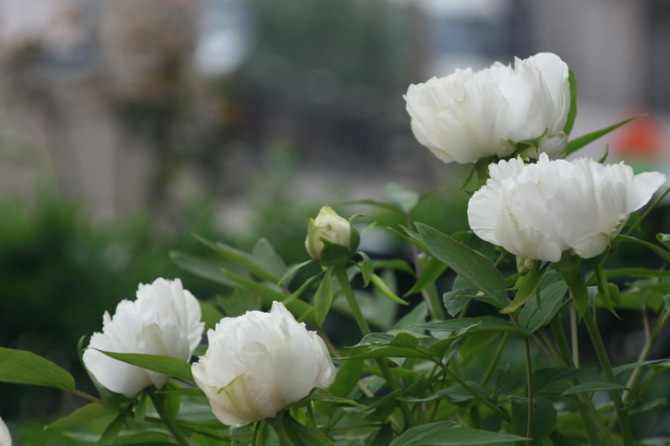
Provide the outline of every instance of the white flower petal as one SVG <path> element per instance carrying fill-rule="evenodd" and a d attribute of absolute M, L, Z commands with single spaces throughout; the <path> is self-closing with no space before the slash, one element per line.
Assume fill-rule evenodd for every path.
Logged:
<path fill-rule="evenodd" d="M 470 163 L 487 156 L 505 157 L 512 153 L 517 142 L 539 138 L 539 152 L 547 151 L 554 157 L 561 152 L 568 138 L 563 132 L 569 110 L 570 96 L 567 65 L 556 55 L 549 53 L 541 53 L 524 60 L 516 59 L 513 67 L 495 63 L 489 68 L 476 72 L 469 70 L 458 70 L 445 78 L 433 78 L 424 83 L 410 85 L 405 95 L 406 109 L 411 119 L 411 128 L 418 141 L 444 162 Z"/>
<path fill-rule="evenodd" d="M 314 332 L 308 332 L 303 323 L 298 323 L 290 312 L 280 302 L 274 302 L 270 313 L 251 311 L 237 318 L 225 318 L 218 323 L 215 329 L 208 332 L 209 346 L 207 352 L 192 368 L 195 381 L 208 397 L 214 414 L 223 423 L 229 425 L 242 424 L 276 416 L 278 412 L 308 395 L 314 387 L 328 387 L 334 381 L 335 369 L 324 343 Z"/>
<path fill-rule="evenodd" d="M 623 164 L 604 165 L 589 159 L 565 160 L 551 160 L 543 152 L 535 164 L 525 164 L 519 159 L 500 162 L 489 167 L 490 178 L 484 186 L 472 196 L 468 205 L 468 217 L 471 228 L 480 238 L 503 247 L 511 253 L 530 259 L 557 262 L 564 251 L 571 251 L 583 258 L 590 258 L 598 255 L 606 249 L 612 237 L 616 236 L 630 213 L 647 203 L 653 194 L 665 182 L 665 177 L 658 173 L 647 173 L 634 176 L 631 168 Z"/>

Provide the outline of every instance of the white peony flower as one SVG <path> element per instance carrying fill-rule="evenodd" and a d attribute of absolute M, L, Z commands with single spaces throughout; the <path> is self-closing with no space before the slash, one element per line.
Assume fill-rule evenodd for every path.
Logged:
<path fill-rule="evenodd" d="M 124 300 L 119 303 L 113 318 L 106 312 L 103 317 L 103 330 L 93 334 L 87 349 L 82 356 L 85 366 L 98 382 L 108 389 L 131 398 L 152 384 L 159 388 L 167 382 L 168 376 L 122 362 L 107 356 L 98 350 L 123 353 L 132 353 L 155 354 L 169 356 L 188 361 L 200 341 L 204 328 L 199 304 L 190 292 L 183 289 L 181 281 L 177 279 L 172 281 L 159 278 L 150 285 L 140 284 L 137 293 L 137 300 L 133 301 Z"/>
<path fill-rule="evenodd" d="M 596 256 L 604 251 L 613 237 L 617 235 L 631 212 L 635 211 L 647 203 L 654 193 L 665 181 L 665 175 L 655 172 L 634 174 L 631 168 L 623 163 L 604 165 L 593 160 L 584 158 L 572 161 L 560 160 L 549 160 L 546 154 L 541 154 L 537 164 L 525 164 L 520 158 L 489 165 L 490 178 L 485 185 L 471 197 L 468 206 L 468 217 L 470 226 L 474 233 L 484 240 L 503 247 L 508 251 L 524 258 L 555 262 L 559 261 L 563 252 L 570 250 L 579 257 L 588 258 Z"/>
<path fill-rule="evenodd" d="M 10 433 L 6 425 L 2 419 L 1 417 L 0 419 L 0 446 L 11 446 L 12 444 Z"/>
<path fill-rule="evenodd" d="M 305 246 L 308 253 L 314 260 L 320 261 L 325 264 L 339 264 L 346 263 L 358 246 L 360 239 L 358 231 L 352 226 L 351 222 L 341 217 L 331 208 L 323 205 L 316 219 L 310 219 L 308 223 L 308 234 L 305 241 Z M 324 243 L 325 239 L 329 244 Z"/>
<path fill-rule="evenodd" d="M 418 141 L 444 162 L 470 163 L 489 156 L 505 157 L 513 153 L 515 143 L 531 139 L 540 138 L 537 150 L 556 156 L 561 152 L 567 141 L 567 135 L 563 132 L 570 107 L 569 68 L 557 55 L 550 53 L 540 53 L 523 60 L 516 58 L 513 68 L 496 62 L 489 68 L 476 72 L 471 69 L 457 70 L 447 77 L 433 78 L 422 84 L 410 85 L 405 96 L 407 111 L 411 118 L 411 128 Z"/>
<path fill-rule="evenodd" d="M 306 330 L 304 323 L 298 323 L 281 302 L 274 302 L 270 312 L 250 311 L 239 317 L 222 319 L 213 330 L 208 331 L 209 346 L 205 355 L 192 365 L 192 371 L 195 381 L 208 397 L 214 414 L 225 425 L 236 425 L 274 417 L 282 410 L 308 395 L 313 388 L 325 388 L 333 382 L 335 375 L 335 368 L 323 341 L 315 332 Z"/>

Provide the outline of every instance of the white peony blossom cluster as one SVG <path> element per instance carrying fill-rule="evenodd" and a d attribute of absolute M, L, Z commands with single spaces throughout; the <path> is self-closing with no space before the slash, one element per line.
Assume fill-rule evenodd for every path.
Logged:
<path fill-rule="evenodd" d="M 630 213 L 642 207 L 665 181 L 665 176 L 656 172 L 648 172 L 634 175 L 632 168 L 622 163 L 605 165 L 591 159 L 583 158 L 572 161 L 550 159 L 543 153 L 536 164 L 528 164 L 519 159 L 498 162 L 489 166 L 490 180 L 470 198 L 468 209 L 469 225 L 476 235 L 489 242 L 503 247 L 509 252 L 528 259 L 558 262 L 565 251 L 570 251 L 582 258 L 592 258 L 605 250 L 613 237 L 617 235 Z"/>
<path fill-rule="evenodd" d="M 497 62 L 489 68 L 476 72 L 471 69 L 456 70 L 453 74 L 442 78 L 433 78 L 424 83 L 409 86 L 405 96 L 407 111 L 411 118 L 411 128 L 418 141 L 444 162 L 470 163 L 482 158 L 493 156 L 504 157 L 513 154 L 516 143 L 538 139 L 537 151 L 556 156 L 563 150 L 568 138 L 564 131 L 570 110 L 569 68 L 557 55 L 550 53 L 540 53 L 523 60 L 515 59 L 514 68 Z"/>
<path fill-rule="evenodd" d="M 112 391 L 132 398 L 145 388 L 151 385 L 161 388 L 168 380 L 168 376 L 119 361 L 108 356 L 100 351 L 165 355 L 188 361 L 201 340 L 204 327 L 198 302 L 189 291 L 184 290 L 180 280 L 157 279 L 150 285 L 140 285 L 137 294 L 137 300 L 133 301 L 124 300 L 119 303 L 114 316 L 104 313 L 102 332 L 94 333 L 83 356 L 85 366 L 101 385 Z"/>
<path fill-rule="evenodd" d="M 307 396 L 313 388 L 326 388 L 334 381 L 335 368 L 323 340 L 315 333 L 306 329 L 304 323 L 298 323 L 281 302 L 274 302 L 270 312 L 250 311 L 239 317 L 222 319 L 213 330 L 208 331 L 209 346 L 206 354 L 191 367 L 195 381 L 208 397 L 215 416 L 224 424 L 236 425 L 274 417 L 281 410 Z"/>

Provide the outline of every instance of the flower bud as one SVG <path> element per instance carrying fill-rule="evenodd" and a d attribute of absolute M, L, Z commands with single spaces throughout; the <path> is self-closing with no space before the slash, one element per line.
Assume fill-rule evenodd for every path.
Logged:
<path fill-rule="evenodd" d="M 308 223 L 308 234 L 305 242 L 305 246 L 308 253 L 312 258 L 326 265 L 339 265 L 344 264 L 349 261 L 353 253 L 358 246 L 360 239 L 358 231 L 352 226 L 351 222 L 339 216 L 334 210 L 327 206 L 323 206 L 320 211 L 316 219 L 310 219 Z"/>
<path fill-rule="evenodd" d="M 182 285 L 178 279 L 173 281 L 158 279 L 151 285 L 140 285 L 137 292 L 137 301 L 124 300 L 119 303 L 113 316 L 104 313 L 102 331 L 92 335 L 88 348 L 83 355 L 83 361 L 87 369 L 103 387 L 131 398 L 152 384 L 160 389 L 168 380 L 168 376 L 119 361 L 106 355 L 98 350 L 123 353 L 155 354 L 174 357 L 183 360 L 189 360 L 194 350 L 200 342 L 204 328 L 200 307 L 196 299 Z"/>
<path fill-rule="evenodd" d="M 222 319 L 208 334 L 208 348 L 204 356 L 191 366 L 195 382 L 208 397 L 214 415 L 224 424 L 232 426 L 274 417 L 283 409 L 307 396 L 313 388 L 326 388 L 334 381 L 336 371 L 324 342 L 315 332 L 307 330 L 304 323 L 297 322 L 292 314 L 279 302 L 274 302 L 270 312 L 250 311 L 239 317 Z"/>

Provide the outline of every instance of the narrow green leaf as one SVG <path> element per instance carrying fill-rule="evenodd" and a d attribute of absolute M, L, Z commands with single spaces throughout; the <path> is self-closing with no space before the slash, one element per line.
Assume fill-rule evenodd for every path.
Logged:
<path fill-rule="evenodd" d="M 316 323 L 320 328 L 329 311 L 333 301 L 334 293 L 332 283 L 332 272 L 329 268 L 325 274 L 314 296 L 314 309 L 316 317 Z"/>
<path fill-rule="evenodd" d="M 574 139 L 568 143 L 563 153 L 567 156 L 575 152 L 588 144 L 620 127 L 628 122 L 646 115 L 647 114 L 641 114 L 607 127 L 590 133 Z"/>
<path fill-rule="evenodd" d="M 313 446 L 317 445 L 322 446 L 336 446 L 332 440 L 324 434 L 314 428 L 303 425 L 294 420 L 291 416 L 285 415 L 282 420 L 285 431 L 294 446 Z"/>
<path fill-rule="evenodd" d="M 31 352 L 0 347 L 0 382 L 42 386 L 59 388 L 65 390 L 72 390 L 76 387 L 74 379 L 70 373 L 50 361 Z"/>
<path fill-rule="evenodd" d="M 44 428 L 49 429 L 62 429 L 72 427 L 108 416 L 114 415 L 118 413 L 116 409 L 101 403 L 95 402 L 82 407 L 67 415 L 51 423 Z"/>
<path fill-rule="evenodd" d="M 416 293 L 420 292 L 427 287 L 434 284 L 437 279 L 447 270 L 448 266 L 443 262 L 432 256 L 426 263 L 420 276 L 418 277 L 416 282 L 409 291 L 406 292 L 404 296 L 406 297 Z"/>
<path fill-rule="evenodd" d="M 525 440 L 525 437 L 502 433 L 493 432 L 463 427 L 454 427 L 454 422 L 450 421 L 441 421 L 411 428 L 396 438 L 389 446 L 472 446 L 495 445 L 508 446 L 512 443 Z"/>
<path fill-rule="evenodd" d="M 617 236 L 617 240 L 622 240 L 635 243 L 646 247 L 656 254 L 660 256 L 665 262 L 670 262 L 670 253 L 668 250 L 653 244 L 647 241 L 643 240 L 627 235 L 622 234 Z M 658 234 L 656 239 L 665 244 L 663 236 L 665 234 Z"/>
<path fill-rule="evenodd" d="M 660 242 L 666 246 L 666 248 L 670 249 L 670 234 L 660 233 L 656 235 L 656 239 Z"/>
<path fill-rule="evenodd" d="M 361 251 L 357 252 L 357 253 L 362 259 L 358 264 L 360 270 L 363 278 L 363 286 L 368 286 L 374 272 L 374 265 L 371 259 L 368 255 Z"/>
<path fill-rule="evenodd" d="M 202 320 L 205 324 L 205 332 L 210 329 L 213 329 L 216 325 L 224 316 L 215 306 L 210 303 L 206 302 L 202 300 L 198 300 L 201 310 Z"/>
<path fill-rule="evenodd" d="M 538 262 L 536 262 L 532 269 L 521 275 L 518 281 L 518 290 L 512 302 L 504 308 L 499 311 L 503 314 L 509 314 L 514 312 L 529 301 L 536 293 L 540 285 L 544 272 L 545 271 L 539 268 Z"/>
<path fill-rule="evenodd" d="M 394 302 L 403 305 L 408 305 L 408 302 L 396 295 L 382 279 L 382 278 L 375 274 L 371 275 L 371 281 L 380 292 Z"/>
<path fill-rule="evenodd" d="M 205 259 L 188 254 L 176 251 L 171 251 L 169 255 L 171 259 L 176 265 L 184 270 L 194 274 L 197 276 L 231 287 L 235 285 L 222 273 L 223 262 L 216 260 Z"/>
<path fill-rule="evenodd" d="M 189 381 L 193 381 L 191 370 L 191 365 L 187 362 L 170 356 L 146 354 L 134 353 L 121 353 L 104 351 L 100 350 L 104 354 L 120 361 L 150 370 L 165 374 L 178 379 Z"/>
<path fill-rule="evenodd" d="M 269 273 L 278 278 L 283 276 L 287 270 L 286 264 L 280 256 L 276 252 L 269 242 L 269 241 L 264 238 L 260 238 L 254 247 L 251 256 L 255 263 Z"/>
<path fill-rule="evenodd" d="M 575 394 L 583 392 L 606 391 L 611 390 L 623 390 L 627 387 L 615 383 L 607 382 L 588 382 L 586 383 L 580 384 L 572 387 L 564 391 L 562 394 L 564 396 Z"/>
<path fill-rule="evenodd" d="M 255 259 L 250 255 L 244 252 L 223 243 L 217 242 L 212 242 L 196 235 L 193 236 L 202 243 L 209 247 L 228 260 L 245 269 L 257 277 L 261 279 L 276 283 L 278 281 L 279 277 L 268 271 L 263 267 L 257 263 Z"/>
<path fill-rule="evenodd" d="M 356 386 L 363 373 L 364 361 L 359 359 L 343 360 L 342 363 L 339 367 L 334 381 L 328 389 L 333 395 L 340 397 L 347 397 Z"/>
<path fill-rule="evenodd" d="M 432 255 L 445 263 L 474 286 L 481 290 L 491 299 L 491 303 L 500 308 L 507 306 L 508 302 L 505 287 L 505 282 L 500 272 L 490 260 L 481 254 L 446 234 L 423 224 L 416 224 L 421 238 L 429 249 Z"/>
<path fill-rule="evenodd" d="M 563 298 L 567 291 L 567 286 L 557 271 L 549 271 L 544 277 L 540 285 L 540 289 L 539 294 L 536 299 L 531 299 L 524 307 L 519 315 L 519 321 L 522 327 L 530 333 L 532 333 L 549 323 L 558 312 L 562 306 Z"/>
<path fill-rule="evenodd" d="M 419 194 L 394 183 L 389 183 L 386 188 L 387 193 L 394 203 L 406 214 L 410 214 L 418 202 L 419 200 Z"/>
<path fill-rule="evenodd" d="M 299 270 L 315 261 L 310 259 L 310 260 L 294 265 L 293 265 L 286 270 L 285 274 L 281 277 L 277 283 L 280 286 L 288 286 L 295 275 Z"/>
<path fill-rule="evenodd" d="M 573 71 L 569 69 L 569 75 L 568 79 L 570 95 L 570 105 L 565 125 L 563 131 L 567 135 L 569 135 L 573 128 L 577 113 L 578 109 L 577 102 L 578 93 L 577 95 L 577 87 L 575 77 Z"/>
<path fill-rule="evenodd" d="M 292 299 L 287 295 L 276 289 L 262 283 L 235 274 L 229 271 L 223 271 L 227 276 L 237 284 L 248 290 L 255 292 L 261 297 L 262 301 L 265 306 L 270 306 L 273 301 L 277 301 L 284 302 L 288 309 L 301 320 L 306 320 L 315 324 L 316 318 L 312 306 L 302 300 L 296 299 Z"/>
<path fill-rule="evenodd" d="M 455 332 L 456 334 L 467 331 L 470 332 L 508 332 L 523 335 L 527 335 L 527 333 L 510 322 L 506 320 L 489 316 L 484 316 L 475 318 L 461 318 L 445 320 L 432 321 L 425 323 L 415 325 L 414 328 L 420 328 L 433 331 L 444 331 Z"/>

